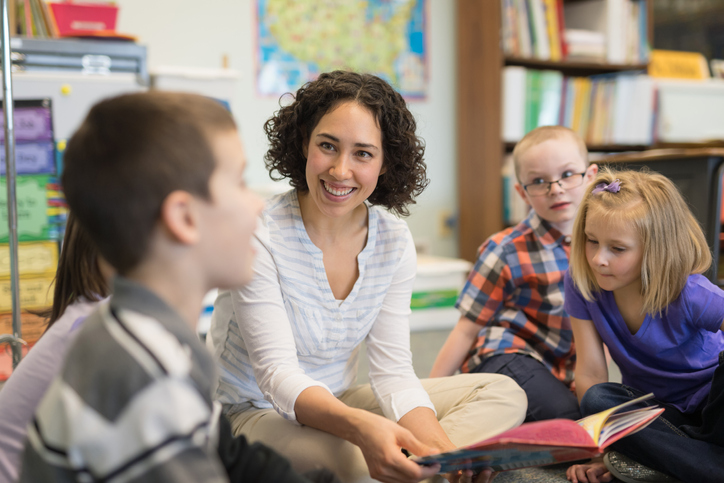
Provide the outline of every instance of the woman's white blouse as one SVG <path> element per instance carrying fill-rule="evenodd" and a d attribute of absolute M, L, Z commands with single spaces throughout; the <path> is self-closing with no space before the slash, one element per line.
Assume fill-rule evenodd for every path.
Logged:
<path fill-rule="evenodd" d="M 351 292 L 341 304 L 334 297 L 327 279 L 321 250 L 312 243 L 303 224 L 296 191 L 292 190 L 270 200 L 261 216 L 254 243 L 257 254 L 252 282 L 243 288 L 220 292 L 214 306 L 209 343 L 221 369 L 215 397 L 222 402 L 228 414 L 251 407 L 273 408 L 286 419 L 296 421 L 294 406 L 299 393 L 310 387 L 319 385 L 338 397 L 356 381 L 359 347 L 363 339 L 367 344 L 371 387 L 385 416 L 396 421 L 416 407 L 434 408 L 413 370 L 409 342 L 409 321 L 411 293 L 416 271 L 416 255 L 412 238 L 406 223 L 380 208 L 368 205 L 368 240 L 358 258 L 359 276 Z"/>

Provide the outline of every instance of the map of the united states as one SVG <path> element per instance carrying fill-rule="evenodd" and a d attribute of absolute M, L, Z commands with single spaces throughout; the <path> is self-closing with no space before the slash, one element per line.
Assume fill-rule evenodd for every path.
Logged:
<path fill-rule="evenodd" d="M 264 94 L 280 94 L 295 90 L 303 83 L 316 77 L 319 73 L 341 68 L 381 75 L 405 95 L 423 96 L 425 87 L 424 0 L 320 0 L 310 1 L 288 0 L 258 0 L 259 34 L 259 91 Z"/>

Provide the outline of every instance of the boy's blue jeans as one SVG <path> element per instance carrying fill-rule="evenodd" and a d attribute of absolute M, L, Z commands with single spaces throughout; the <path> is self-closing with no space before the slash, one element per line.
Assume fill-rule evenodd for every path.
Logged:
<path fill-rule="evenodd" d="M 611 445 L 611 448 L 624 454 L 644 465 L 671 475 L 685 482 L 720 483 L 724 481 L 724 352 L 721 352 L 719 366 L 715 372 L 710 395 L 702 411 L 692 414 L 684 414 L 673 407 L 655 400 L 649 400 L 626 409 L 633 409 L 657 404 L 665 408 L 665 412 L 649 426 L 637 433 L 628 436 Z M 581 400 L 581 411 L 584 416 L 596 413 L 638 397 L 644 394 L 637 389 L 615 383 L 603 383 L 591 387 Z"/>
<path fill-rule="evenodd" d="M 571 419 L 576 420 L 581 418 L 578 401 L 574 393 L 562 382 L 552 375 L 550 371 L 539 361 L 529 356 L 521 354 L 503 354 L 488 357 L 471 372 L 478 373 L 493 373 L 502 374 L 510 377 L 525 391 L 528 401 L 528 405 L 525 422 L 537 421 L 558 418 Z"/>

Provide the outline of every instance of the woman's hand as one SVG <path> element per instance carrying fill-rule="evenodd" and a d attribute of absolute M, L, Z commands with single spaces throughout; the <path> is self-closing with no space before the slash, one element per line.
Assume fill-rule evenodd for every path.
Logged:
<path fill-rule="evenodd" d="M 567 479 L 573 483 L 591 483 L 608 482 L 612 480 L 612 475 L 605 466 L 603 462 L 598 461 L 587 464 L 579 465 L 574 465 L 568 468 L 566 473 Z"/>
<path fill-rule="evenodd" d="M 425 456 L 438 453 L 437 449 L 428 446 L 419 441 L 410 431 L 395 423 L 383 417 L 361 410 L 356 416 L 357 421 L 355 425 L 358 429 L 358 435 L 351 441 L 361 448 L 372 478 L 385 482 L 404 482 L 415 483 L 423 479 L 430 478 L 439 471 L 440 465 L 428 466 L 421 466 L 410 460 L 401 452 L 401 447 L 417 456 Z"/>

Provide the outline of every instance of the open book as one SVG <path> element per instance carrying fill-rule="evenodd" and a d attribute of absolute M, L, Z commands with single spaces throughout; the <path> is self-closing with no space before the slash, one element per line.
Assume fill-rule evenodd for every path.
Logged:
<path fill-rule="evenodd" d="M 490 468 L 494 471 L 502 471 L 533 466 L 538 466 L 590 458 L 603 452 L 605 447 L 624 437 L 644 428 L 660 415 L 665 409 L 653 406 L 620 413 L 622 409 L 653 397 L 651 393 L 599 413 L 589 416 L 578 421 L 559 419 L 527 423 L 481 442 L 445 453 L 423 457 L 412 457 L 420 465 L 441 464 L 440 474 L 465 469 Z"/>

